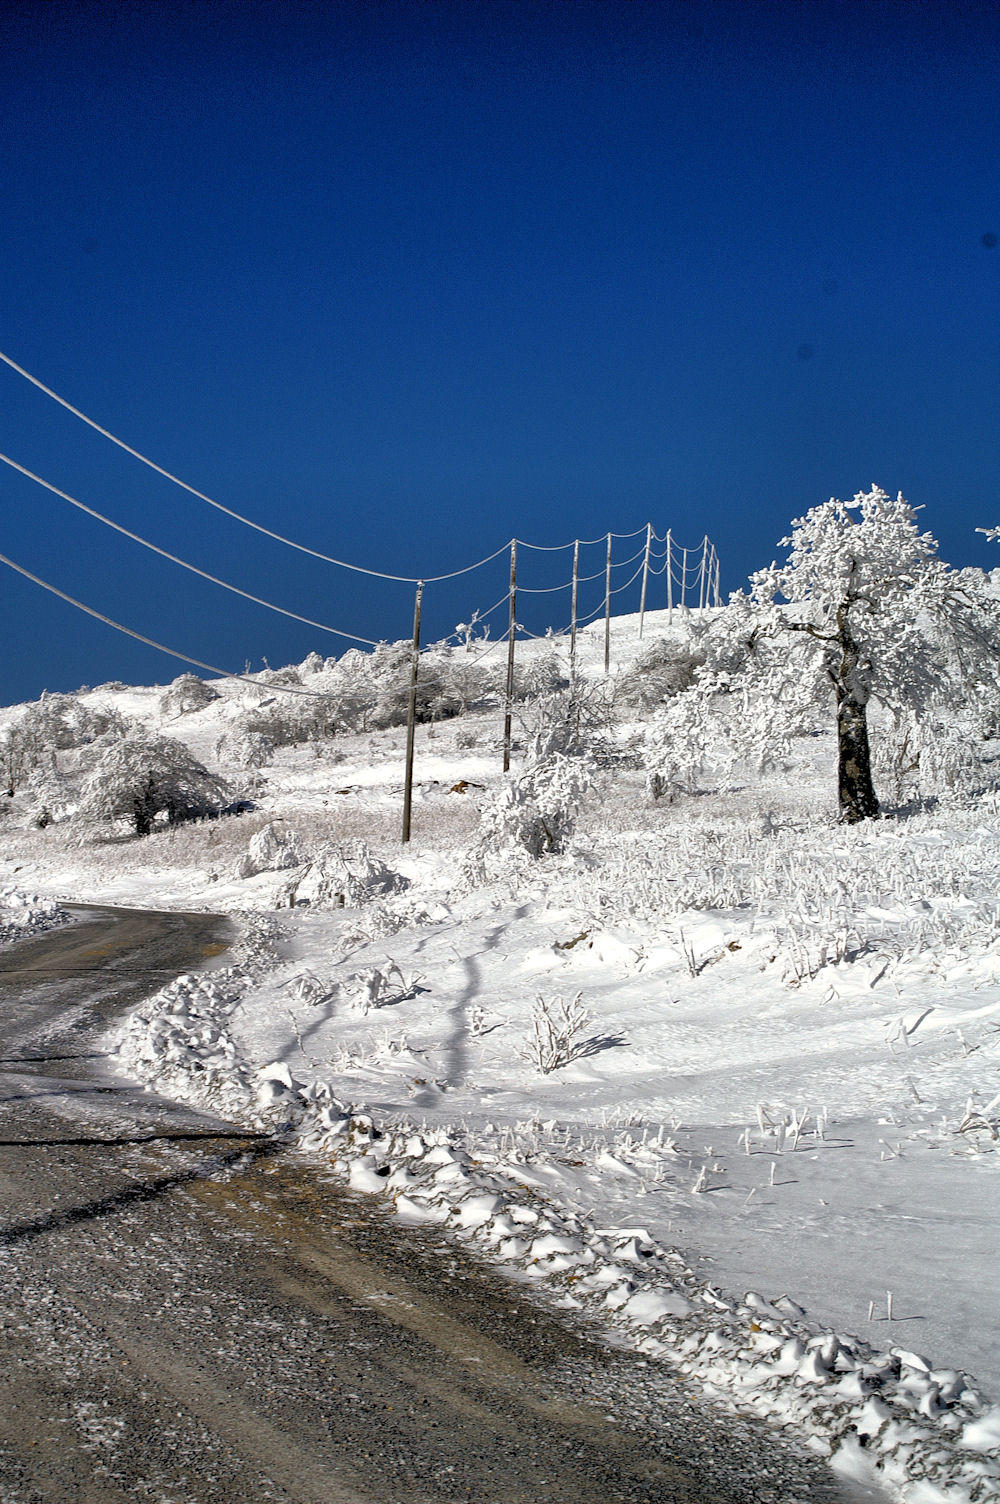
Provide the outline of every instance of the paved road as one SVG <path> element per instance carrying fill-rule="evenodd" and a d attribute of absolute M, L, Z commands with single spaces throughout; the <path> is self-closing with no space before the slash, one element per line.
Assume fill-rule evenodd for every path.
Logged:
<path fill-rule="evenodd" d="M 226 946 L 227 922 L 214 916 L 91 910 L 71 928 L 16 944 L 0 956 L 0 1504 L 255 1504 L 264 1500 L 307 1504 L 514 1504 L 830 1500 L 836 1496 L 813 1464 L 796 1458 L 749 1423 L 722 1424 L 651 1367 L 595 1344 L 433 1235 L 396 1229 L 371 1205 L 346 1197 L 314 1164 L 115 1078 L 99 1055 L 101 1032 L 120 1010 Z"/>

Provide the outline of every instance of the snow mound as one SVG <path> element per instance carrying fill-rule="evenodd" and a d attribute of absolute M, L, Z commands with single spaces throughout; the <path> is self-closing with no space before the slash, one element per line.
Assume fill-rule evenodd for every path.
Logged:
<path fill-rule="evenodd" d="M 51 899 L 28 894 L 16 889 L 0 892 L 0 946 L 42 931 L 57 927 L 70 921 L 71 915 Z"/>

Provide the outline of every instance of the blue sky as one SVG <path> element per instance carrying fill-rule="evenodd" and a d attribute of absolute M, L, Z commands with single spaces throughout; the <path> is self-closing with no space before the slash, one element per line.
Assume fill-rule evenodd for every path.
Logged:
<path fill-rule="evenodd" d="M 720 552 L 725 591 L 772 558 L 791 517 L 822 500 L 879 484 L 912 500 L 952 563 L 1000 564 L 974 528 L 1000 521 L 1000 246 L 999 19 L 994 5 L 964 3 L 772 3 L 489 3 L 29 3 L 0 5 L 0 107 L 3 159 L 0 349 L 131 444 L 224 504 L 331 555 L 403 575 L 445 573 L 517 536 L 548 545 L 653 524 L 693 543 L 707 532 Z M 410 588 L 355 577 L 271 544 L 151 474 L 5 369 L 0 369 L 0 451 L 192 563 L 302 614 L 373 638 L 406 636 L 413 611 Z M 150 637 L 227 668 L 285 662 L 347 645 L 223 594 L 121 539 L 3 467 L 3 554 Z M 0 590 L 0 701 L 109 679 L 164 683 L 182 667 L 128 641 L 4 570 Z M 503 592 L 503 564 L 426 592 L 427 631 L 438 637 Z M 562 583 L 567 554 L 525 558 L 525 584 Z M 566 594 L 524 605 L 532 627 L 567 617 Z"/>

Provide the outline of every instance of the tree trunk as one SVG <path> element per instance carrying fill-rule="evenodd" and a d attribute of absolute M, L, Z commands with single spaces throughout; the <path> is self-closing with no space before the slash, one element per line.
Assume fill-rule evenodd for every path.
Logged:
<path fill-rule="evenodd" d="M 849 626 L 848 607 L 846 602 L 838 613 L 839 638 L 842 656 L 838 675 L 834 676 L 837 710 L 838 756 L 838 799 L 841 821 L 851 823 L 878 817 L 880 810 L 872 780 L 867 718 L 868 684 L 868 665 L 862 663 L 860 653 Z"/>
<path fill-rule="evenodd" d="M 880 810 L 872 780 L 866 706 L 846 696 L 838 697 L 837 727 L 838 731 L 838 800 L 841 820 L 847 823 L 856 823 L 865 819 L 878 817 Z"/>
<path fill-rule="evenodd" d="M 151 772 L 133 799 L 133 816 L 135 832 L 140 837 L 150 834 L 152 829 L 156 811 L 156 784 Z"/>

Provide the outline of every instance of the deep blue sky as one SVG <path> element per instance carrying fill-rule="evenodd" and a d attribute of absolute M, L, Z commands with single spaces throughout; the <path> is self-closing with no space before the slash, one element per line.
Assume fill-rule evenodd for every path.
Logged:
<path fill-rule="evenodd" d="M 909 496 L 953 563 L 1000 564 L 973 528 L 1000 521 L 1000 130 L 1000 18 L 993 4 L 800 2 L 414 3 L 28 3 L 0 5 L 0 112 L 3 161 L 0 348 L 130 443 L 220 501 L 332 554 L 402 574 L 442 573 L 487 552 L 513 534 L 545 544 L 654 524 L 692 542 L 708 532 L 722 556 L 724 591 L 772 558 L 790 519 L 815 503 L 877 484 Z M 207 569 L 305 614 L 377 638 L 410 631 L 411 591 L 358 580 L 270 544 L 158 479 L 0 368 L 0 449 L 56 484 Z M 197 583 L 2 468 L 2 553 L 148 635 L 229 669 L 347 646 Z M 0 702 L 112 678 L 165 683 L 183 668 L 109 631 L 4 570 L 0 579 Z M 427 594 L 428 630 L 437 636 L 503 592 L 503 565 Z M 565 555 L 523 564 L 526 584 L 565 579 Z M 551 620 L 564 624 L 566 596 L 553 598 Z"/>

